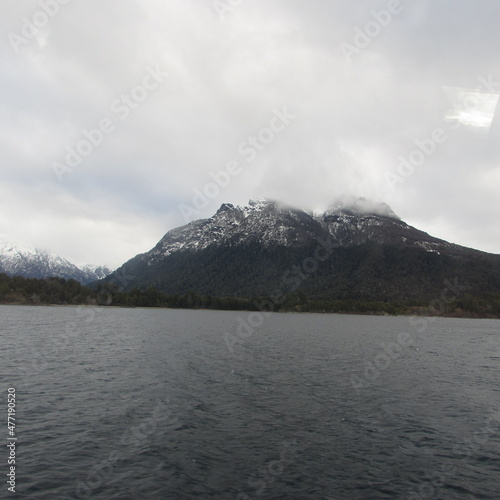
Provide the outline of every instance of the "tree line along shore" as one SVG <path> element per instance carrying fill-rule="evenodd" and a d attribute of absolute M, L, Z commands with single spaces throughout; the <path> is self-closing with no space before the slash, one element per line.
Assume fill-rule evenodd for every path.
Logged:
<path fill-rule="evenodd" d="M 215 297 L 190 291 L 180 294 L 168 294 L 150 286 L 146 290 L 136 289 L 128 291 L 121 290 L 114 284 L 100 284 L 95 287 L 84 286 L 74 279 L 54 278 L 26 278 L 19 276 L 10 277 L 2 273 L 0 277 L 0 304 L 23 305 L 77 305 L 198 309 L 291 312 L 339 313 L 386 315 L 413 315 L 482 318 L 500 318 L 500 295 L 490 294 L 479 297 L 465 294 L 447 303 L 443 303 L 440 309 L 431 307 L 432 299 L 402 299 L 398 301 L 372 300 L 353 296 L 347 297 L 308 296 L 300 291 L 284 295 L 279 301 L 267 296 L 240 297 L 236 296 Z"/>

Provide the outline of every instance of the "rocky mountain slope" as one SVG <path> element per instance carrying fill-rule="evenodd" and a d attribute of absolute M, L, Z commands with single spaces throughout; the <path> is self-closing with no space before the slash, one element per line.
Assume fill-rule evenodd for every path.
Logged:
<path fill-rule="evenodd" d="M 314 214 L 271 201 L 250 201 L 247 206 L 222 205 L 213 217 L 192 222 L 168 232 L 153 249 L 130 260 L 104 280 L 126 290 L 152 286 L 169 293 L 184 293 L 189 291 L 218 296 L 228 295 L 235 296 L 268 295 L 276 291 L 287 293 L 303 292 L 317 298 L 400 300 L 412 299 L 431 300 L 441 293 L 444 280 L 458 279 L 473 293 L 500 293 L 500 257 L 446 242 L 408 225 L 397 217 L 386 204 L 373 204 L 360 198 L 352 202 L 334 205 L 324 213 Z"/>

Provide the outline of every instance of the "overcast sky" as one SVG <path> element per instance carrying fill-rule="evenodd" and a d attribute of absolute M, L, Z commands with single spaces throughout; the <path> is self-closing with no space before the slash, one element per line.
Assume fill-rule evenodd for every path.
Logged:
<path fill-rule="evenodd" d="M 313 210 L 325 208 L 341 196 L 352 195 L 387 202 L 404 221 L 450 242 L 500 254 L 500 128 L 497 97 L 500 90 L 500 2 L 496 0 L 315 0 L 306 2 L 297 0 L 45 0 L 39 1 L 5 2 L 0 22 L 1 35 L 0 238 L 51 249 L 77 264 L 92 263 L 118 266 L 138 253 L 149 250 L 169 230 L 192 219 L 211 216 L 223 202 L 245 204 L 249 198 L 268 197 Z"/>

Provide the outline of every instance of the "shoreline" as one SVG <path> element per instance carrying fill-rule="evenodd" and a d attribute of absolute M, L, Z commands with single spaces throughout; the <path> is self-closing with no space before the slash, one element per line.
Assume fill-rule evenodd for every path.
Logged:
<path fill-rule="evenodd" d="M 159 306 L 137 306 L 115 305 L 83 304 L 53 304 L 47 303 L 33 304 L 17 302 L 13 303 L 0 302 L 0 306 L 15 306 L 38 307 L 70 307 L 79 308 L 77 307 L 108 309 L 106 308 L 121 309 L 162 310 L 202 311 L 233 312 L 247 313 L 258 312 L 263 312 L 277 314 L 318 314 L 341 315 L 369 316 L 384 317 L 400 317 L 443 318 L 468 319 L 490 319 L 499 320 L 500 316 L 496 315 L 482 315 L 478 313 L 472 313 L 468 314 L 464 313 L 456 314 L 451 313 L 437 314 L 433 315 L 431 314 L 405 313 L 395 314 L 371 312 L 341 311 L 295 311 L 289 310 L 267 311 L 263 311 L 248 309 L 224 309 L 196 307 L 187 308 Z"/>

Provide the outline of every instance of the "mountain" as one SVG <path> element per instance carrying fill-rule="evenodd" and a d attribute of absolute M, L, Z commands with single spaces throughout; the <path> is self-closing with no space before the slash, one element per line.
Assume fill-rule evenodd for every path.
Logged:
<path fill-rule="evenodd" d="M 81 267 L 81 271 L 85 274 L 85 282 L 81 284 L 83 284 L 91 282 L 102 279 L 111 274 L 112 270 L 108 266 L 87 264 Z"/>
<path fill-rule="evenodd" d="M 69 279 L 74 279 L 83 284 L 89 283 L 105 277 L 111 273 L 111 270 L 105 266 L 95 266 L 87 265 L 80 269 L 75 265 L 55 253 L 36 248 L 23 246 L 10 243 L 0 243 L 0 273 L 4 273 L 10 276 L 18 275 L 28 278 L 35 278 L 58 277 Z"/>
<path fill-rule="evenodd" d="M 246 207 L 224 203 L 211 218 L 195 221 L 170 231 L 150 251 L 136 256 L 103 280 L 103 283 L 114 283 L 123 290 L 145 289 L 151 286 L 168 293 L 178 294 L 190 291 L 213 296 L 268 296 L 275 293 L 303 292 L 312 298 L 378 300 L 432 300 L 440 297 L 446 280 L 460 283 L 472 295 L 500 294 L 500 257 L 446 242 L 406 224 L 386 204 L 375 204 L 363 199 L 334 204 L 323 213 L 314 214 L 272 201 L 250 201 Z"/>

